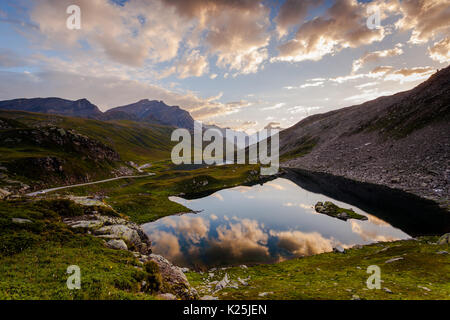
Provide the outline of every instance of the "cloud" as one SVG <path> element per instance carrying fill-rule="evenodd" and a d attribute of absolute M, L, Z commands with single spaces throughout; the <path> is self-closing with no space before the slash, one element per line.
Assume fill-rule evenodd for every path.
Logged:
<path fill-rule="evenodd" d="M 276 110 L 281 108 L 287 104 L 285 103 L 278 103 L 273 106 L 262 108 L 261 110 L 265 111 L 272 110 Z"/>
<path fill-rule="evenodd" d="M 382 96 L 386 96 L 394 93 L 391 91 L 380 91 L 380 90 L 376 88 L 377 89 L 369 89 L 363 90 L 363 92 L 359 94 L 348 97 L 343 100 L 348 101 L 366 101 L 375 99 Z"/>
<path fill-rule="evenodd" d="M 450 61 L 450 38 L 448 37 L 441 40 L 442 41 L 435 42 L 431 48 L 428 48 L 428 51 L 430 58 L 441 63 L 446 63 Z"/>
<path fill-rule="evenodd" d="M 302 89 L 310 87 L 322 87 L 324 83 L 324 81 L 319 81 L 317 82 L 307 83 L 300 86 L 301 90 Z"/>
<path fill-rule="evenodd" d="M 277 30 L 280 36 L 282 36 L 286 34 L 290 27 L 301 24 L 311 8 L 318 6 L 322 4 L 322 0 L 286 0 L 281 7 L 279 12 L 275 20 L 277 26 Z"/>
<path fill-rule="evenodd" d="M 287 110 L 289 113 L 294 114 L 303 113 L 308 115 L 312 112 L 322 109 L 322 107 L 317 106 L 309 107 L 299 106 L 295 106 L 293 107 L 292 107 Z"/>
<path fill-rule="evenodd" d="M 356 88 L 361 89 L 377 85 L 379 83 L 377 82 L 367 82 L 369 83 L 365 83 L 360 85 L 355 86 Z"/>
<path fill-rule="evenodd" d="M 190 241 L 191 243 L 198 244 L 200 240 L 207 237 L 209 230 L 209 222 L 201 217 L 196 217 L 184 215 L 185 216 L 180 216 L 173 219 L 168 217 L 164 222 L 164 224 L 171 227 L 176 230 L 178 234 L 183 235 L 184 239 Z"/>
<path fill-rule="evenodd" d="M 66 17 L 65 9 L 75 1 L 67 0 L 43 0 L 34 6 L 31 15 L 31 20 L 39 25 L 39 31 L 35 35 L 40 43 L 45 43 L 47 47 L 70 50 L 84 48 L 86 43 L 96 56 L 104 55 L 113 61 L 133 67 L 141 67 L 148 63 L 168 62 L 176 58 L 181 48 L 186 48 L 190 53 L 178 61 L 177 71 L 180 77 L 200 76 L 207 72 L 207 60 L 212 56 L 216 56 L 217 66 L 233 71 L 237 74 L 246 74 L 256 72 L 269 55 L 265 47 L 269 44 L 270 35 L 267 31 L 270 25 L 269 9 L 256 0 L 240 1 L 202 1 L 140 0 L 126 1 L 121 6 L 106 0 L 78 0 L 74 3 L 80 6 L 82 15 L 82 28 L 76 32 L 65 28 Z M 168 68 L 166 75 L 171 75 L 175 71 Z M 200 57 L 199 48 L 206 49 Z"/>
<path fill-rule="evenodd" d="M 367 17 L 366 10 L 367 6 L 354 0 L 342 0 L 336 2 L 327 11 L 324 16 L 317 17 L 301 25 L 297 31 L 294 38 L 279 46 L 279 56 L 270 61 L 290 61 L 297 62 L 307 60 L 317 61 L 326 55 L 334 53 L 344 48 L 353 47 L 357 47 L 377 41 L 381 41 L 385 37 L 384 29 L 381 28 L 373 30 L 368 29 L 366 23 Z"/>
<path fill-rule="evenodd" d="M 152 242 L 152 248 L 154 252 L 157 252 L 165 257 L 171 261 L 177 261 L 182 258 L 182 254 L 181 250 L 180 245 L 176 236 L 171 233 L 158 230 L 150 233 L 150 239 Z"/>
<path fill-rule="evenodd" d="M 278 247 L 287 251 L 291 254 L 297 257 L 307 256 L 320 253 L 332 251 L 333 247 L 333 240 L 327 239 L 323 237 L 319 233 L 315 232 L 311 233 L 304 233 L 300 231 L 284 231 L 280 232 L 271 232 L 271 236 L 278 237 Z"/>
<path fill-rule="evenodd" d="M 424 67 L 419 67 L 396 69 L 392 66 L 380 66 L 371 70 L 369 73 L 353 74 L 327 79 L 330 81 L 335 82 L 340 84 L 345 83 L 351 81 L 364 79 L 368 78 L 373 79 L 378 79 L 386 81 L 397 81 L 401 83 L 408 82 L 423 80 L 427 79 L 431 75 L 436 71 L 434 68 L 428 66 Z M 362 89 L 369 84 L 364 84 L 366 85 L 358 86 L 359 89 Z M 370 83 L 371 86 L 377 83 Z"/>
<path fill-rule="evenodd" d="M 169 10 L 159 1 L 150 1 L 138 0 L 125 2 L 122 7 L 109 1 L 78 0 L 74 3 L 81 7 L 82 23 L 81 29 L 75 32 L 66 28 L 66 8 L 75 2 L 70 0 L 43 0 L 33 7 L 30 18 L 39 25 L 40 34 L 43 38 L 45 45 L 54 48 L 78 49 L 82 47 L 80 43 L 82 41 L 88 44 L 91 50 L 98 56 L 103 54 L 113 61 L 133 67 L 142 67 L 147 59 L 157 62 L 168 61 L 176 56 L 180 44 L 190 25 L 178 17 L 175 10 Z M 171 21 L 170 25 L 166 21 Z"/>
<path fill-rule="evenodd" d="M 403 16 L 395 25 L 401 30 L 412 30 L 412 34 L 409 41 L 414 44 L 426 42 L 440 34 L 449 34 L 450 30 L 450 2 L 447 0 L 403 0 L 399 2 L 399 8 Z"/>
<path fill-rule="evenodd" d="M 19 54 L 9 49 L 1 48 L 0 49 L 0 67 L 7 68 L 21 67 L 29 65 L 29 60 L 23 57 Z"/>
<path fill-rule="evenodd" d="M 236 260 L 253 261 L 263 261 L 270 258 L 269 249 L 266 247 L 268 239 L 268 234 L 263 231 L 261 225 L 255 220 L 243 219 L 236 223 L 231 223 L 227 226 L 224 225 L 217 227 L 217 238 L 210 241 L 210 247 L 208 251 L 214 254 L 230 261 Z"/>
<path fill-rule="evenodd" d="M 268 58 L 268 52 L 265 47 L 269 44 L 270 35 L 267 31 L 270 25 L 269 15 L 271 11 L 258 0 L 246 0 L 242 1 L 234 0 L 219 0 L 215 1 L 209 0 L 204 1 L 196 0 L 179 1 L 175 0 L 163 0 L 164 3 L 176 8 L 177 12 L 181 15 L 197 22 L 197 26 L 195 32 L 205 34 L 204 39 L 204 45 L 208 47 L 209 53 L 217 57 L 217 66 L 236 72 L 236 74 L 246 74 L 253 73 L 259 70 L 260 65 Z"/>
<path fill-rule="evenodd" d="M 406 82 L 410 82 L 428 79 L 432 74 L 436 72 L 435 68 L 429 67 L 418 67 L 414 68 L 405 68 L 393 71 L 389 73 L 385 76 L 384 80 L 389 81 L 387 80 L 394 81 L 398 81 L 402 83 Z"/>
<path fill-rule="evenodd" d="M 377 51 L 367 53 L 362 57 L 359 59 L 354 61 L 353 64 L 352 71 L 355 72 L 362 68 L 366 63 L 370 62 L 374 62 L 382 58 L 386 57 L 390 57 L 397 56 L 403 54 L 402 46 L 403 45 L 399 43 L 392 49 Z"/>
<path fill-rule="evenodd" d="M 206 55 L 201 55 L 199 50 L 194 50 L 182 58 L 182 60 L 178 63 L 176 68 L 178 73 L 178 77 L 182 79 L 193 76 L 198 77 L 208 72 L 208 63 Z"/>
<path fill-rule="evenodd" d="M 350 220 L 352 231 L 353 232 L 359 235 L 364 241 L 377 242 L 382 242 L 399 240 L 401 238 L 393 236 L 381 234 L 379 230 L 370 230 L 364 227 L 368 225 L 358 222 L 354 220 Z"/>

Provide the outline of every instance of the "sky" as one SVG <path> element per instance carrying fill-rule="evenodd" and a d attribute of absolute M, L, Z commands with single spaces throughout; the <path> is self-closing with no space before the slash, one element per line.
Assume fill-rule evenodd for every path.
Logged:
<path fill-rule="evenodd" d="M 382 96 L 410 89 L 422 82 L 437 70 L 448 66 L 450 59 L 450 0 L 381 0 L 367 1 L 345 0 L 89 0 L 1 0 L 0 5 L 0 100 L 39 97 L 59 97 L 73 100 L 86 98 L 103 110 L 132 103 L 142 99 L 161 100 L 170 105 L 177 105 L 190 112 L 194 119 L 252 133 L 268 126 L 286 128 L 311 115 L 361 103 Z M 67 28 L 67 21 L 74 13 L 66 10 L 71 4 L 80 7 L 80 29 Z"/>

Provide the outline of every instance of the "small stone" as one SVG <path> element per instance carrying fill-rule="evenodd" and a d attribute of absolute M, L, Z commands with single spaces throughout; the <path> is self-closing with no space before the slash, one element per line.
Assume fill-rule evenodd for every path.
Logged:
<path fill-rule="evenodd" d="M 337 247 L 333 248 L 333 252 L 340 253 L 345 253 L 345 249 L 341 246 L 337 245 L 339 246 L 335 246 Z"/>
<path fill-rule="evenodd" d="M 16 218 L 12 218 L 12 222 L 20 224 L 31 223 L 32 223 L 32 221 L 28 219 Z"/>
<path fill-rule="evenodd" d="M 215 291 L 218 291 L 223 289 L 226 288 L 230 281 L 228 277 L 228 274 L 226 273 L 223 279 L 217 283 L 216 288 L 215 286 Z"/>
<path fill-rule="evenodd" d="M 383 288 L 383 290 L 387 293 L 392 294 L 393 293 L 390 289 L 386 288 Z"/>
<path fill-rule="evenodd" d="M 241 285 L 246 286 L 248 286 L 248 282 L 243 279 L 242 280 L 239 276 L 238 279 L 239 283 L 241 283 Z"/>
<path fill-rule="evenodd" d="M 446 251 L 440 251 L 436 252 L 436 254 L 448 254 L 448 252 Z"/>
<path fill-rule="evenodd" d="M 352 295 L 352 300 L 361 300 L 361 298 L 357 295 Z"/>
<path fill-rule="evenodd" d="M 437 243 L 439 245 L 450 244 L 450 233 L 447 233 L 445 234 L 439 238 L 439 239 Z"/>
<path fill-rule="evenodd" d="M 396 257 L 398 258 L 393 258 L 386 261 L 384 262 L 387 263 L 391 263 L 397 261 L 405 259 L 402 257 Z"/>
<path fill-rule="evenodd" d="M 270 294 L 273 294 L 273 292 L 261 292 L 263 293 L 259 293 L 258 296 L 261 297 L 265 297 Z"/>
<path fill-rule="evenodd" d="M 418 285 L 418 288 L 420 288 L 426 291 L 430 292 L 432 290 L 428 288 L 423 286 Z"/>
<path fill-rule="evenodd" d="M 202 297 L 201 296 L 200 300 L 219 300 L 218 297 L 210 296 L 211 295 L 206 295 Z"/>
<path fill-rule="evenodd" d="M 174 295 L 170 293 L 162 293 L 164 294 L 159 294 L 158 297 L 164 300 L 177 300 L 177 297 Z"/>

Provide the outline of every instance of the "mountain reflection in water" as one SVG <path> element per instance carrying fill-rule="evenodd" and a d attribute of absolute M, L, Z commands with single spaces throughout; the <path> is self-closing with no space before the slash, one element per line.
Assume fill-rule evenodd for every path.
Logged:
<path fill-rule="evenodd" d="M 153 252 L 164 256 L 177 265 L 198 269 L 241 264 L 272 263 L 291 258 L 316 254 L 331 251 L 338 245 L 344 248 L 359 244 L 364 244 L 380 241 L 389 241 L 409 238 L 407 234 L 376 217 L 355 207 L 320 194 L 309 192 L 291 181 L 282 177 L 264 184 L 247 187 L 243 186 L 222 190 L 201 199 L 190 200 L 174 197 L 169 199 L 196 211 L 204 210 L 199 213 L 165 217 L 155 222 L 144 224 L 143 228 L 152 241 Z M 348 208 L 352 207 L 355 211 L 368 217 L 368 221 L 352 220 L 344 221 L 324 215 L 316 213 L 313 207 L 316 202 L 330 200 L 342 207 Z"/>

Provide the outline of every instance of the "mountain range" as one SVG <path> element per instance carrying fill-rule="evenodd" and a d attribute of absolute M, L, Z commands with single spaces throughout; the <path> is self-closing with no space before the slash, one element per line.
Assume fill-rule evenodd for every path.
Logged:
<path fill-rule="evenodd" d="M 164 102 L 155 100 L 151 101 L 147 99 L 131 104 L 110 109 L 105 112 L 101 112 L 99 108 L 86 99 L 81 99 L 75 101 L 52 97 L 47 98 L 16 99 L 12 100 L 0 101 L 0 109 L 9 110 L 17 110 L 38 113 L 52 114 L 64 116 L 77 117 L 104 121 L 115 120 L 128 120 L 153 124 L 163 125 L 193 130 L 194 126 L 194 120 L 188 112 L 177 106 L 167 106 Z"/>

